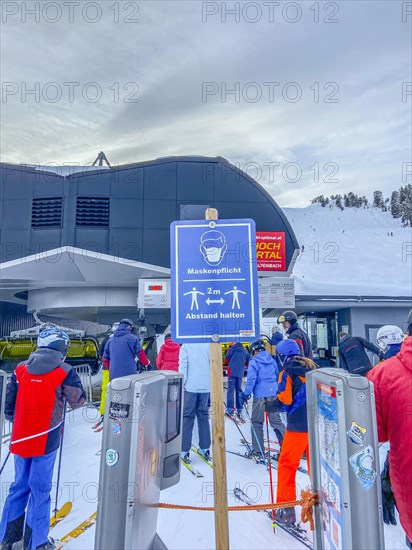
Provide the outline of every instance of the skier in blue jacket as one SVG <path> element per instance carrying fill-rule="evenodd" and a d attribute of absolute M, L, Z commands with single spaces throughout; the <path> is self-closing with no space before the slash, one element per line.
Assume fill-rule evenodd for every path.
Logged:
<path fill-rule="evenodd" d="M 150 363 L 144 351 L 141 346 L 139 338 L 133 334 L 134 324 L 132 320 L 128 319 L 122 319 L 114 333 L 113 337 L 108 340 L 105 346 L 103 356 L 103 363 L 109 370 L 110 380 L 129 375 L 137 374 L 138 370 L 137 363 L 138 359 L 145 370 L 150 370 Z"/>
<path fill-rule="evenodd" d="M 240 398 L 242 391 L 242 381 L 244 374 L 245 366 L 249 359 L 249 354 L 240 342 L 235 342 L 228 350 L 226 356 L 229 362 L 228 375 L 227 404 L 227 415 L 231 417 L 235 420 L 243 420 L 241 415 L 242 411 L 243 403 Z M 236 394 L 236 415 L 235 417 L 234 404 L 234 394 Z"/>
<path fill-rule="evenodd" d="M 265 344 L 261 339 L 250 345 L 250 352 L 252 357 L 249 362 L 246 385 L 241 398 L 243 402 L 249 400 L 253 393 L 253 406 L 251 419 L 252 427 L 251 433 L 253 450 L 250 454 L 254 454 L 256 458 L 263 459 L 262 454 L 264 451 L 263 427 L 265 410 L 265 404 L 274 400 L 276 396 L 278 388 L 278 368 L 276 362 L 266 350 Z M 286 429 L 279 412 L 269 412 L 269 421 L 271 426 L 274 430 L 281 448 Z"/>

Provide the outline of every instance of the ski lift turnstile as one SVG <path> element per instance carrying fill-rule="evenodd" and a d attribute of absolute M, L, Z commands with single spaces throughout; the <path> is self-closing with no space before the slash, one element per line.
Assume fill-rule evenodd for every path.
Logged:
<path fill-rule="evenodd" d="M 96 527 L 95 550 L 159 550 L 165 547 L 156 533 L 157 520 L 160 491 L 178 483 L 180 476 L 180 465 L 183 383 L 182 375 L 174 371 L 156 371 L 115 379 L 109 384 L 105 415 L 100 466 L 99 495 Z"/>
<path fill-rule="evenodd" d="M 365 377 L 350 374 L 342 369 L 324 368 L 308 373 L 307 378 L 307 401 L 312 488 L 319 494 L 319 503 L 315 508 L 315 522 L 314 545 L 316 550 L 368 550 L 372 548 L 384 550 L 379 456 L 373 384 Z"/>

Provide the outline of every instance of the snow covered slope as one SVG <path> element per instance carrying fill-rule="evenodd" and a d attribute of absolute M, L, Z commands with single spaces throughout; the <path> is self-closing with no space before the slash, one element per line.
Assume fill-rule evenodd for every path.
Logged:
<path fill-rule="evenodd" d="M 403 228 L 400 219 L 394 219 L 391 214 L 372 207 L 364 209 L 346 208 L 342 211 L 335 206 L 331 208 L 314 204 L 306 208 L 287 208 L 283 209 L 297 237 L 299 244 L 304 246 L 304 251 L 298 258 L 293 272 L 296 282 L 296 294 L 317 295 L 410 296 L 412 292 L 412 227 Z"/>
<path fill-rule="evenodd" d="M 68 500 L 74 501 L 73 509 L 65 519 L 51 531 L 50 535 L 58 540 L 77 526 L 96 511 L 98 488 L 100 457 L 95 454 L 100 448 L 102 434 L 92 432 L 91 427 L 99 417 L 97 410 L 84 408 L 68 414 L 65 430 L 59 499 L 59 507 Z M 170 550 L 207 550 L 215 548 L 214 521 L 213 513 L 160 509 L 158 521 L 158 533 Z M 270 520 L 262 513 L 252 511 L 229 513 L 231 550 L 270 549 L 298 550 L 304 546 L 279 529 L 274 536 Z M 243 504 L 235 500 L 233 490 L 237 485 L 258 503 L 269 503 L 269 475 L 264 466 L 234 455 L 227 454 L 228 499 L 230 505 Z M 179 484 L 161 493 L 161 502 L 202 506 L 213 506 L 212 484 L 214 471 L 194 454 L 193 463 L 204 474 L 204 478 L 195 479 L 183 466 Z M 386 549 L 397 550 L 405 549 L 403 529 L 399 526 L 385 526 Z M 85 550 L 94 548 L 95 527 L 91 527 L 78 538 L 63 547 L 68 550 Z M 239 433 L 231 419 L 225 422 L 227 449 L 244 452 L 245 448 L 240 443 Z M 2 475 L 2 499 L 4 503 L 9 482 L 13 481 L 13 461 L 9 460 Z M 306 487 L 309 481 L 308 475 L 297 472 L 298 487 Z M 241 427 L 246 436 L 250 438 L 250 423 Z M 381 446 L 381 465 L 386 454 L 386 446 Z M 2 451 L 3 461 L 8 449 L 4 444 Z M 55 487 L 52 492 L 52 501 L 54 507 Z M 276 488 L 276 470 L 274 470 L 274 483 Z M 195 425 L 194 433 L 196 438 L 197 430 Z M 302 460 L 302 467 L 307 465 Z"/>

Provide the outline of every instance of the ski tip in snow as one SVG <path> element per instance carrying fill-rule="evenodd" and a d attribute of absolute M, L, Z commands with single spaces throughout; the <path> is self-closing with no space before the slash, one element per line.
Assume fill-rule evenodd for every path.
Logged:
<path fill-rule="evenodd" d="M 57 524 L 61 522 L 70 512 L 72 508 L 73 504 L 73 503 L 69 501 L 65 503 L 53 514 L 53 515 L 50 520 L 50 529 L 54 528 Z"/>

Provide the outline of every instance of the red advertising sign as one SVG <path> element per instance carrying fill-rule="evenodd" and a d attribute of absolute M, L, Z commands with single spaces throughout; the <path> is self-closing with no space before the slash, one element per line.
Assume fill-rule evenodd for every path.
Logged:
<path fill-rule="evenodd" d="M 286 257 L 285 236 L 285 232 L 256 232 L 257 254 L 257 265 L 258 271 L 286 271 Z"/>
<path fill-rule="evenodd" d="M 336 388 L 323 383 L 318 381 L 317 384 L 317 390 L 331 397 L 336 398 Z"/>

